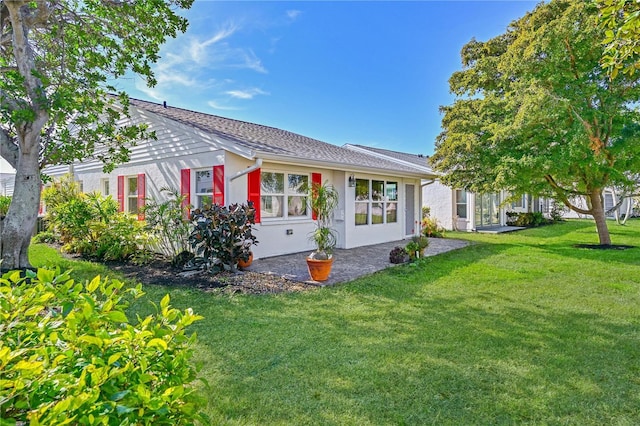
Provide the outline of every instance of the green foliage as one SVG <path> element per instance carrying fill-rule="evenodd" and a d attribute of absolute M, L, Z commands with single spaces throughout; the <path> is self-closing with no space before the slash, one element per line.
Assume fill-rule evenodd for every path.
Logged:
<path fill-rule="evenodd" d="M 8 211 L 8 210 L 11 203 L 11 197 L 9 196 L 0 195 L 0 217 L 5 217 Z"/>
<path fill-rule="evenodd" d="M 22 211 L 11 212 L 3 230 L 5 243 L 0 249 L 5 267 L 29 267 L 26 251 L 30 242 L 32 223 L 37 218 L 42 169 L 50 165 L 69 164 L 89 158 L 102 162 L 104 172 L 110 172 L 119 163 L 128 162 L 131 147 L 139 141 L 153 140 L 155 135 L 146 124 L 130 119 L 129 96 L 115 85 L 118 79 L 128 73 L 138 74 L 151 87 L 157 82 L 151 67 L 158 58 L 161 46 L 166 40 L 186 31 L 188 21 L 181 14 L 181 9 L 188 9 L 194 0 L 81 1 L 63 0 L 53 2 L 20 0 L 0 3 L 2 10 L 2 37 L 0 41 L 0 66 L 3 70 L 0 88 L 2 99 L 0 106 L 0 142 L 2 155 L 23 174 L 32 177 L 15 188 L 14 197 L 23 203 Z M 5 250 L 10 244 L 13 250 Z"/>
<path fill-rule="evenodd" d="M 541 212 L 507 212 L 507 225 L 511 226 L 530 227 L 536 227 L 544 225 L 551 223 L 551 221 L 546 219 Z"/>
<path fill-rule="evenodd" d="M 336 232 L 333 228 L 333 213 L 338 204 L 339 196 L 336 188 L 327 181 L 323 184 L 315 183 L 311 185 L 309 193 L 311 202 L 311 208 L 314 215 L 316 228 L 311 235 L 311 239 L 315 244 L 316 248 L 310 257 L 319 260 L 325 260 L 329 259 L 337 243 L 337 237 Z"/>
<path fill-rule="evenodd" d="M 430 212 L 431 208 L 428 206 L 422 206 L 421 212 L 422 216 L 423 219 L 430 216 Z"/>
<path fill-rule="evenodd" d="M 148 259 L 151 238 L 146 231 L 145 224 L 132 215 L 119 211 L 118 203 L 111 197 L 104 197 L 97 193 L 84 194 L 80 192 L 77 184 L 67 178 L 62 178 L 44 191 L 47 208 L 47 219 L 49 232 L 58 235 L 65 251 L 81 254 L 86 257 L 104 261 L 115 261 L 130 260 L 140 263 Z"/>
<path fill-rule="evenodd" d="M 180 194 L 177 189 L 167 188 L 161 188 L 161 193 L 165 193 L 169 196 L 165 201 L 159 202 L 154 199 L 147 199 L 144 207 L 145 219 L 148 231 L 155 237 L 154 249 L 162 253 L 171 257 L 173 262 L 179 261 L 178 255 L 184 256 L 183 252 L 188 251 L 190 247 L 189 240 L 190 228 L 190 224 L 187 219 L 190 207 L 183 204 L 185 200 L 185 196 Z"/>
<path fill-rule="evenodd" d="M 619 72 L 632 76 L 640 67 L 640 3 L 634 0 L 597 0 L 600 13 L 600 26 L 605 29 L 604 43 L 606 47 L 601 60 L 602 65 L 607 71 L 612 79 L 616 78 Z"/>
<path fill-rule="evenodd" d="M 54 233 L 50 231 L 43 231 L 38 233 L 33 237 L 32 241 L 35 243 L 42 243 L 53 244 L 57 242 L 58 242 L 58 236 Z"/>
<path fill-rule="evenodd" d="M 446 231 L 439 223 L 438 220 L 427 215 L 422 218 L 421 224 L 422 234 L 428 237 L 437 238 L 444 238 Z"/>
<path fill-rule="evenodd" d="M 412 262 L 423 256 L 425 250 L 428 246 L 429 242 L 427 237 L 423 235 L 417 235 L 412 237 L 411 241 L 406 245 L 405 250 L 409 257 Z"/>
<path fill-rule="evenodd" d="M 535 9 L 511 25 L 506 33 L 484 42 L 472 40 L 462 50 L 463 69 L 450 76 L 450 87 L 456 98 L 452 106 L 443 107 L 443 131 L 438 137 L 435 154 L 430 158 L 434 168 L 443 174 L 443 182 L 454 187 L 466 188 L 479 194 L 507 190 L 513 193 L 552 197 L 561 201 L 578 213 L 594 215 L 601 243 L 608 244 L 610 240 L 601 200 L 604 188 L 615 187 L 626 193 L 633 193 L 640 167 L 640 114 L 635 104 L 640 96 L 640 73 L 619 76 L 611 81 L 603 71 L 599 61 L 602 56 L 604 31 L 597 25 L 598 11 L 593 2 L 555 0 L 540 3 Z M 577 197 L 587 199 L 588 208 L 582 208 L 571 201 Z"/>
<path fill-rule="evenodd" d="M 226 270 L 235 270 L 239 259 L 246 261 L 249 259 L 252 245 L 258 243 L 257 239 L 252 233 L 255 222 L 255 209 L 250 201 L 247 205 L 233 204 L 227 207 L 215 204 L 204 208 L 194 210 L 191 214 L 191 222 L 193 229 L 189 236 L 189 240 L 196 256 L 194 261 L 201 264 L 208 270 L 215 272 Z"/>
<path fill-rule="evenodd" d="M 143 296 L 140 288 L 125 288 L 121 281 L 97 278 L 82 284 L 71 279 L 69 271 L 38 269 L 23 276 L 18 272 L 9 272 L 0 279 L 0 402 L 0 414 L 5 424 L 60 425 L 64 424 L 155 425 L 192 425 L 198 417 L 198 396 L 191 384 L 196 377 L 196 371 L 190 363 L 195 335 L 187 336 L 184 331 L 192 323 L 202 318 L 188 309 L 181 311 L 170 306 L 168 295 L 163 298 L 157 313 L 131 323 L 125 314 L 126 298 Z"/>

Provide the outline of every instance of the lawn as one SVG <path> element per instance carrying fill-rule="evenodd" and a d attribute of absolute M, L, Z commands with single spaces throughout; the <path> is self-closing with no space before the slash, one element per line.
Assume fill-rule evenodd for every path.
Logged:
<path fill-rule="evenodd" d="M 594 225 L 587 221 L 571 221 L 561 224 L 509 234 L 495 235 L 451 233 L 447 236 L 475 241 L 470 247 L 419 261 L 419 265 L 398 266 L 346 284 L 304 293 L 267 296 L 223 296 L 157 286 L 146 286 L 147 298 L 157 302 L 168 291 L 175 307 L 191 307 L 206 318 L 192 327 L 198 334 L 197 361 L 203 364 L 201 375 L 209 381 L 207 413 L 215 424 L 243 425 L 282 424 L 362 425 L 431 424 L 521 424 L 627 425 L 640 424 L 640 247 L 622 251 L 575 249 L 573 244 L 597 242 Z M 83 279 L 106 271 L 97 265 L 67 261 L 45 246 L 33 246 L 33 258 L 40 264 L 72 266 Z M 634 220 L 623 227 L 610 223 L 613 243 L 640 246 L 640 221 Z M 148 313 L 148 305 L 135 304 L 131 313 Z"/>

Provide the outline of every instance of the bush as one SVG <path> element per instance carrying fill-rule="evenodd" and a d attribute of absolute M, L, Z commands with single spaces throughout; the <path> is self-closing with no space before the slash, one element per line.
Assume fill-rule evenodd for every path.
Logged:
<path fill-rule="evenodd" d="M 437 238 L 443 238 L 445 235 L 445 230 L 439 223 L 436 218 L 432 218 L 428 216 L 422 218 L 421 224 L 422 230 L 422 234 L 428 237 Z"/>
<path fill-rule="evenodd" d="M 196 256 L 195 261 L 203 264 L 206 269 L 215 272 L 226 270 L 235 270 L 238 260 L 248 261 L 252 245 L 258 242 L 252 232 L 255 221 L 255 209 L 250 201 L 247 205 L 233 204 L 228 207 L 216 205 L 208 206 L 204 210 L 197 209 L 192 212 L 191 217 L 193 229 L 189 239 Z"/>
<path fill-rule="evenodd" d="M 523 213 L 511 212 L 507 212 L 507 225 L 512 226 L 531 227 L 535 227 L 547 224 L 550 222 L 545 218 L 541 212 L 531 212 Z"/>
<path fill-rule="evenodd" d="M 423 235 L 418 236 L 413 236 L 411 241 L 406 245 L 405 250 L 409 257 L 411 261 L 413 261 L 420 257 L 423 257 L 424 251 L 428 246 L 429 242 L 427 237 Z"/>
<path fill-rule="evenodd" d="M 189 211 L 189 207 L 182 206 L 186 196 L 180 194 L 176 189 L 166 188 L 161 188 L 160 191 L 166 193 L 169 197 L 166 201 L 160 202 L 153 199 L 147 199 L 144 210 L 147 229 L 154 237 L 154 248 L 158 251 L 170 257 L 174 265 L 180 264 L 182 259 L 177 256 L 186 256 L 182 252 L 188 252 L 190 246 L 189 242 L 190 224 L 187 218 Z"/>
<path fill-rule="evenodd" d="M 48 237 L 52 234 L 57 235 L 64 251 L 81 254 L 85 257 L 103 261 L 120 261 L 129 260 L 138 263 L 143 263 L 149 259 L 150 253 L 148 249 L 151 239 L 145 228 L 144 222 L 138 221 L 136 216 L 119 211 L 118 203 L 111 197 L 104 197 L 97 193 L 86 194 L 79 192 L 79 185 L 65 177 L 43 192 L 47 208 Z"/>
<path fill-rule="evenodd" d="M 192 385 L 197 372 L 190 362 L 195 336 L 186 337 L 185 328 L 201 318 L 190 310 L 180 311 L 169 306 L 169 295 L 162 298 L 157 314 L 130 323 L 125 313 L 125 297 L 141 297 L 140 287 L 124 289 L 121 281 L 97 278 L 84 284 L 74 282 L 66 271 L 40 269 L 36 272 L 26 271 L 26 278 L 16 271 L 5 274 L 0 280 L 0 415 L 4 424 L 38 424 L 42 425 L 87 424 L 132 425 L 136 424 L 173 425 L 193 424 L 198 417 L 200 399 Z"/>
<path fill-rule="evenodd" d="M 5 217 L 8 211 L 9 207 L 11 203 L 11 197 L 9 196 L 0 195 L 0 218 L 1 218 Z"/>
<path fill-rule="evenodd" d="M 390 251 L 389 258 L 390 263 L 397 264 L 405 263 L 408 259 L 408 257 L 407 253 L 403 247 L 397 246 Z"/>

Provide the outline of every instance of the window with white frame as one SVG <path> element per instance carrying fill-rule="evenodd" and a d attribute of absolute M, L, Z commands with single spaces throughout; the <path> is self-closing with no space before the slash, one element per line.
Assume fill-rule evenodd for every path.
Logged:
<path fill-rule="evenodd" d="M 355 214 L 355 225 L 381 224 L 390 223 L 396 223 L 398 219 L 397 211 L 398 197 L 398 182 L 380 180 L 356 179 Z"/>
<path fill-rule="evenodd" d="M 467 219 L 467 191 L 463 190 L 456 190 L 456 214 L 458 218 L 463 219 Z"/>
<path fill-rule="evenodd" d="M 261 212 L 261 218 L 266 219 L 272 218 L 287 219 L 305 218 L 309 217 L 309 209 L 307 195 L 307 189 L 309 186 L 309 176 L 305 174 L 261 171 L 261 198 L 260 202 Z"/>
<path fill-rule="evenodd" d="M 211 168 L 206 170 L 195 170 L 195 201 L 194 207 L 198 208 L 202 208 L 205 206 L 209 206 L 212 204 L 213 190 L 213 181 L 212 172 Z"/>
<path fill-rule="evenodd" d="M 126 209 L 127 212 L 133 214 L 138 214 L 138 177 L 126 177 L 126 195 L 127 193 L 126 202 L 127 202 Z"/>
<path fill-rule="evenodd" d="M 103 179 L 102 178 L 101 185 L 102 195 L 106 197 L 110 195 L 110 188 L 109 179 L 107 178 Z"/>
<path fill-rule="evenodd" d="M 511 207 L 514 209 L 522 209 L 526 208 L 526 195 L 522 195 L 519 199 L 516 200 L 511 203 Z"/>

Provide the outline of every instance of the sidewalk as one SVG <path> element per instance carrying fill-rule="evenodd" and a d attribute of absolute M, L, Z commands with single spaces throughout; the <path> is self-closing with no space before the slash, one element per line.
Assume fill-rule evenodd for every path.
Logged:
<path fill-rule="evenodd" d="M 310 252 L 303 252 L 254 260 L 252 264 L 247 270 L 255 272 L 277 275 L 291 280 L 328 285 L 349 281 L 395 265 L 389 262 L 389 254 L 392 248 L 396 246 L 404 247 L 409 240 L 402 240 L 393 242 L 378 244 L 350 249 L 335 249 L 334 254 L 334 261 L 332 271 L 328 280 L 320 283 L 310 280 L 306 264 L 306 257 Z M 425 256 L 431 256 L 468 246 L 469 242 L 455 239 L 430 238 L 428 247 L 425 252 Z"/>

